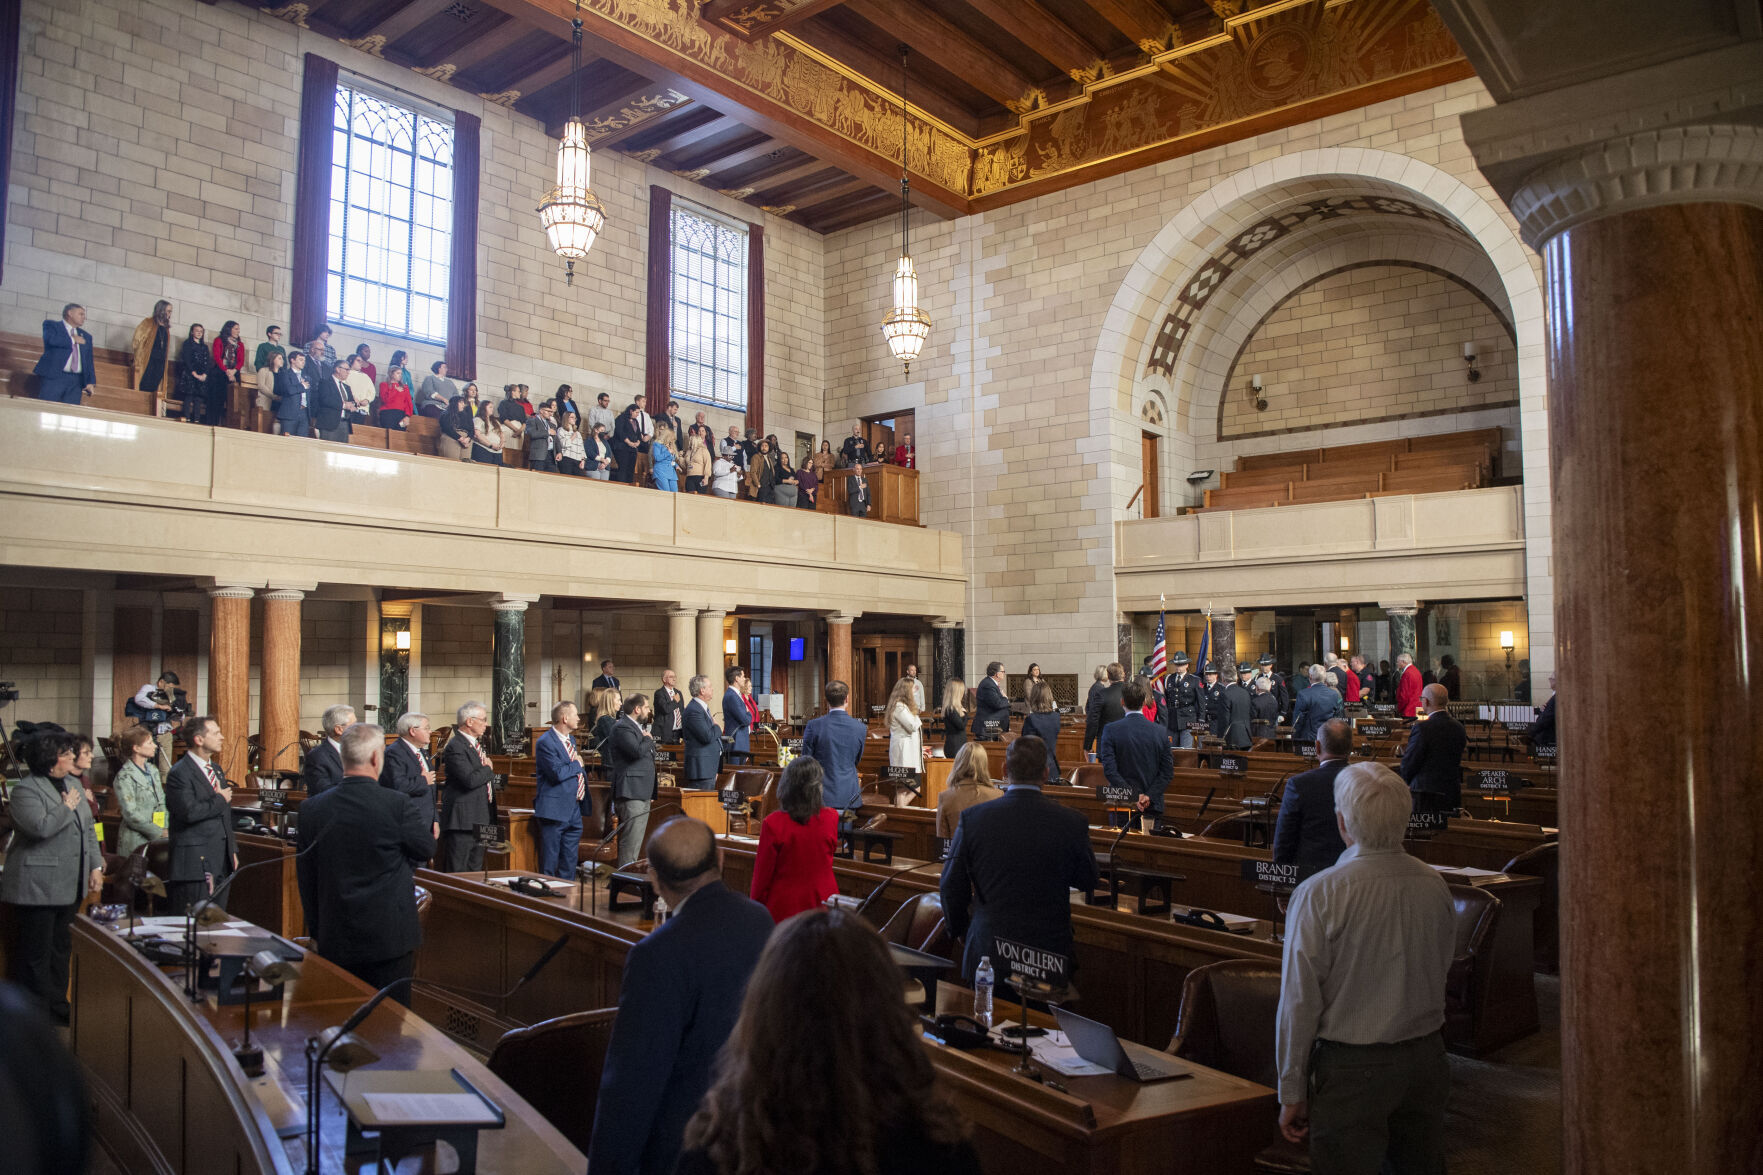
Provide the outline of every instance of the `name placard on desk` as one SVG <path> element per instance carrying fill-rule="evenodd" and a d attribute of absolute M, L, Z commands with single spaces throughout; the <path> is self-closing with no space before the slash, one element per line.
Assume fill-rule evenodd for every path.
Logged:
<path fill-rule="evenodd" d="M 265 807 L 273 805 L 279 805 L 285 803 L 290 789 L 279 787 L 265 787 L 259 786 L 258 791 L 259 802 Z"/>
<path fill-rule="evenodd" d="M 1503 728 L 1509 733 L 1526 733 L 1530 728 L 1531 723 L 1520 721 L 1507 721 L 1502 723 Z"/>
<path fill-rule="evenodd" d="M 911 767 L 905 766 L 888 765 L 882 768 L 880 774 L 880 779 L 904 786 L 915 786 L 920 774 Z"/>
<path fill-rule="evenodd" d="M 1106 808 L 1114 808 L 1137 809 L 1137 793 L 1133 788 L 1108 784 L 1096 787 L 1097 800 Z"/>
<path fill-rule="evenodd" d="M 1070 970 L 1070 959 L 1063 954 L 996 937 L 997 958 L 1005 974 L 1045 984 L 1055 989 L 1067 987 Z"/>
<path fill-rule="evenodd" d="M 499 773 L 493 775 L 490 780 L 493 791 L 500 792 L 506 788 L 510 777 L 508 773 Z"/>
<path fill-rule="evenodd" d="M 784 740 L 784 748 L 789 751 L 794 755 L 799 755 L 803 753 L 804 740 L 801 738 L 791 738 Z"/>
<path fill-rule="evenodd" d="M 1439 811 L 1427 811 L 1425 812 L 1412 812 L 1409 817 L 1405 839 L 1416 840 L 1430 840 L 1449 826 L 1450 813 Z"/>
<path fill-rule="evenodd" d="M 478 824 L 474 826 L 477 845 L 487 850 L 499 849 L 502 845 L 501 827 L 497 824 Z"/>
<path fill-rule="evenodd" d="M 1316 760 L 1318 757 L 1318 752 L 1314 743 L 1308 743 L 1303 745 L 1298 748 L 1298 753 L 1304 758 L 1310 760 Z"/>
<path fill-rule="evenodd" d="M 654 753 L 653 760 L 656 764 L 662 766 L 675 764 L 677 760 L 674 751 L 658 749 Z"/>
<path fill-rule="evenodd" d="M 1380 723 L 1371 723 L 1361 722 L 1358 726 L 1358 735 L 1369 738 L 1384 738 L 1389 736 L 1390 728 L 1388 724 Z"/>
<path fill-rule="evenodd" d="M 1532 756 L 1540 763 L 1553 763 L 1557 757 L 1557 746 L 1553 744 L 1543 745 L 1532 746 Z"/>
<path fill-rule="evenodd" d="M 1279 864 L 1264 860 L 1243 860 L 1240 867 L 1242 879 L 1281 893 L 1293 891 L 1300 880 L 1300 866 L 1296 864 Z"/>
<path fill-rule="evenodd" d="M 1370 706 L 1371 711 L 1374 715 L 1385 716 L 1394 716 L 1396 713 L 1396 706 L 1392 703 L 1375 703 Z"/>
<path fill-rule="evenodd" d="M 1219 756 L 1217 764 L 1217 771 L 1222 775 L 1240 776 L 1248 774 L 1248 764 L 1245 756 L 1234 754 L 1224 754 Z"/>
<path fill-rule="evenodd" d="M 1493 796 L 1510 796 L 1520 789 L 1531 786 L 1531 781 L 1515 773 L 1502 769 L 1484 769 L 1475 773 L 1470 784 L 1484 795 Z"/>
<path fill-rule="evenodd" d="M 1001 723 L 994 719 L 989 719 L 981 724 L 981 735 L 982 741 L 996 741 L 1001 735 Z"/>

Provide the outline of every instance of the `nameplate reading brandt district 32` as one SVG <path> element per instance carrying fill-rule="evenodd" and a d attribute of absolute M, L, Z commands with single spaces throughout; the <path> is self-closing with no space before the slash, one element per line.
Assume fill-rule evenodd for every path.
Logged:
<path fill-rule="evenodd" d="M 996 938 L 997 959 L 1004 974 L 1040 982 L 1055 988 L 1062 988 L 1067 985 L 1070 966 L 1069 958 L 1059 953 L 1000 938 Z"/>
<path fill-rule="evenodd" d="M 1137 793 L 1133 788 L 1108 784 L 1096 787 L 1097 800 L 1106 808 L 1137 808 Z"/>
<path fill-rule="evenodd" d="M 1240 865 L 1241 877 L 1258 885 L 1267 886 L 1279 892 L 1288 892 L 1296 887 L 1300 879 L 1300 866 L 1296 864 L 1279 864 L 1264 860 L 1243 860 Z"/>

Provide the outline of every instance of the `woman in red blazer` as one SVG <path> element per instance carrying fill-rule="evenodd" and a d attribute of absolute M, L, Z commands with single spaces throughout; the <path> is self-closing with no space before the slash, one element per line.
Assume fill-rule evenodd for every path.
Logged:
<path fill-rule="evenodd" d="M 751 886 L 751 897 L 767 907 L 776 923 L 819 906 L 837 891 L 832 862 L 837 842 L 838 815 L 835 809 L 822 806 L 823 769 L 814 758 L 797 755 L 784 770 L 777 793 L 781 808 L 764 819 Z"/>

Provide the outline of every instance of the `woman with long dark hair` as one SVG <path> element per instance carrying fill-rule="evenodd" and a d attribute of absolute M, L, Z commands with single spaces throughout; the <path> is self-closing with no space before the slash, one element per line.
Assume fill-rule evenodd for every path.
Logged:
<path fill-rule="evenodd" d="M 210 407 L 216 398 L 210 388 L 221 388 L 220 396 L 224 398 L 224 378 L 218 369 L 213 352 L 206 342 L 205 328 L 198 323 L 192 325 L 180 351 L 179 397 L 183 401 L 185 421 L 197 424 L 220 423 L 210 416 Z"/>
<path fill-rule="evenodd" d="M 212 349 L 216 364 L 223 376 L 223 381 L 220 387 L 220 410 L 224 415 L 225 405 L 225 383 L 243 383 L 243 370 L 246 364 L 245 345 L 240 324 L 236 321 L 228 320 L 213 341 Z M 210 395 L 212 404 L 216 389 L 210 388 Z"/>
<path fill-rule="evenodd" d="M 852 912 L 816 909 L 789 920 L 774 932 L 749 981 L 739 1019 L 718 1061 L 717 1077 L 686 1129 L 677 1175 L 743 1175 L 754 1172 L 818 1175 L 976 1175 L 981 1169 L 960 1117 L 948 1099 L 900 994 L 900 975 L 878 933 Z"/>
<path fill-rule="evenodd" d="M 504 443 L 500 424 L 495 417 L 490 405 L 486 404 L 481 404 L 474 425 L 471 458 L 473 462 L 498 466 L 503 464 L 502 452 Z M 460 398 L 456 394 L 448 400 Z"/>
<path fill-rule="evenodd" d="M 822 904 L 838 889 L 832 866 L 838 838 L 838 812 L 823 805 L 823 769 L 813 757 L 797 756 L 785 767 L 776 790 L 780 808 L 763 820 L 749 896 L 767 907 L 776 923 Z"/>

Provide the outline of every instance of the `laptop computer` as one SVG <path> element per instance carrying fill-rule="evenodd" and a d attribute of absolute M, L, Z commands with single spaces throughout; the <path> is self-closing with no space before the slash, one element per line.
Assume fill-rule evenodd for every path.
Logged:
<path fill-rule="evenodd" d="M 1141 1083 L 1190 1076 L 1190 1070 L 1165 1054 L 1134 1043 L 1120 1041 L 1109 1026 L 1060 1008 L 1054 1008 L 1059 1028 L 1065 1033 L 1075 1052 L 1085 1060 L 1109 1069 L 1117 1074 Z"/>

